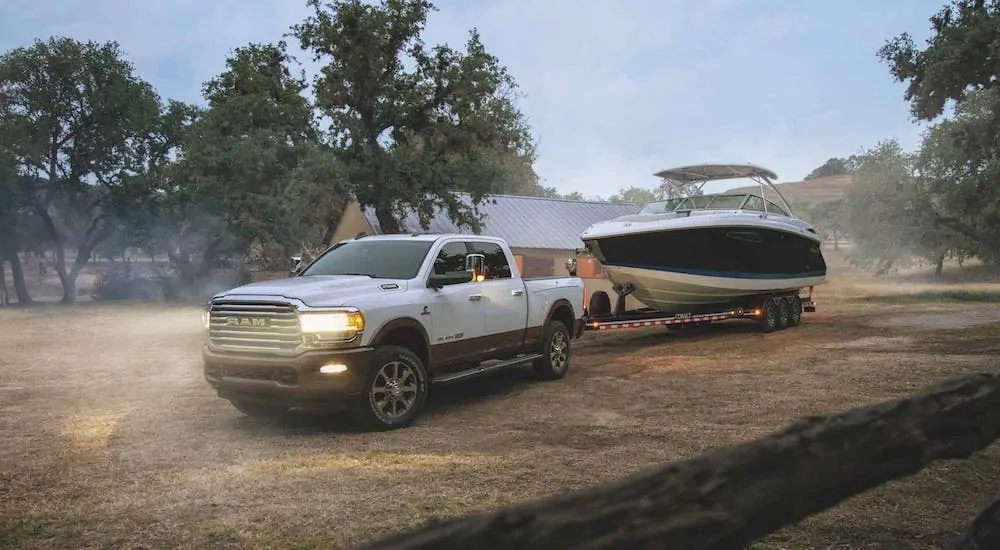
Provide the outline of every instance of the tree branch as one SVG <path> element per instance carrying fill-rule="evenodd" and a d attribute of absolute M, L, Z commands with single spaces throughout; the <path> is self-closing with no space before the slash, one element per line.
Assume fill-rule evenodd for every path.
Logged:
<path fill-rule="evenodd" d="M 495 511 L 429 525 L 408 533 L 392 536 L 364 547 L 371 550 L 498 548 L 538 549 L 573 548 L 596 550 L 619 548 L 663 548 L 708 549 L 739 548 L 762 536 L 824 510 L 856 494 L 893 480 L 914 474 L 934 460 L 967 457 L 1000 437 L 1000 375 L 978 374 L 945 382 L 909 397 L 830 416 L 803 419 L 778 432 L 758 440 L 719 449 L 613 483 Z"/>

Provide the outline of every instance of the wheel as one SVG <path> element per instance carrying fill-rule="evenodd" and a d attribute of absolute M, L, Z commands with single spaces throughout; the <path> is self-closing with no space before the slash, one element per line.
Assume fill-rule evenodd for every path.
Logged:
<path fill-rule="evenodd" d="M 790 318 L 790 326 L 797 326 L 801 324 L 803 310 L 802 299 L 798 296 L 792 296 L 789 300 L 791 313 Z"/>
<path fill-rule="evenodd" d="M 777 330 L 783 330 L 787 328 L 791 325 L 791 307 L 786 299 L 777 299 L 777 306 L 778 311 L 777 320 Z"/>
<path fill-rule="evenodd" d="M 777 306 L 773 300 L 769 299 L 763 303 L 761 310 L 760 328 L 762 332 L 768 333 L 773 332 L 777 329 L 778 323 L 778 310 Z"/>
<path fill-rule="evenodd" d="M 566 374 L 570 363 L 571 349 L 570 343 L 571 339 L 567 327 L 560 321 L 552 320 L 547 324 L 543 338 L 542 357 L 533 363 L 533 369 L 537 377 L 544 380 L 553 380 L 561 378 Z"/>
<path fill-rule="evenodd" d="M 611 314 L 612 307 L 610 298 L 606 291 L 596 291 L 591 295 L 588 306 L 590 315 L 596 317 L 602 317 Z"/>
<path fill-rule="evenodd" d="M 390 430 L 408 426 L 418 416 L 426 401 L 428 390 L 428 377 L 424 366 L 419 358 L 408 349 L 398 346 L 386 346 L 377 349 L 366 375 L 360 401 L 354 412 L 356 420 L 365 429 L 376 431 Z"/>
<path fill-rule="evenodd" d="M 231 404 L 240 412 L 246 415 L 254 418 L 275 419 L 279 419 L 285 417 L 289 411 L 289 407 L 242 401 L 234 399 L 230 399 Z"/>

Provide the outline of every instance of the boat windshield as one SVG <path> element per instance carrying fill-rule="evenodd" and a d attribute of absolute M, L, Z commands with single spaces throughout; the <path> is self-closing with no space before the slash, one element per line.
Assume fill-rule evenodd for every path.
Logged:
<path fill-rule="evenodd" d="M 749 194 L 718 194 L 714 195 L 701 195 L 676 198 L 648 203 L 640 210 L 640 214 L 652 214 L 668 212 L 676 210 L 734 210 L 738 209 L 763 211 L 765 201 L 767 211 L 788 216 L 786 211 L 770 200 L 762 199 L 759 195 Z"/>
<path fill-rule="evenodd" d="M 681 198 L 674 198 L 676 199 L 671 199 L 647 203 L 639 212 L 641 214 L 655 214 L 673 211 L 678 204 L 684 199 Z"/>

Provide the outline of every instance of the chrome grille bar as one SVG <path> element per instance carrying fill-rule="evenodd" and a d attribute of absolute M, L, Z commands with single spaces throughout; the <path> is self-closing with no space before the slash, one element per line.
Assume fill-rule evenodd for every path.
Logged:
<path fill-rule="evenodd" d="M 301 343 L 301 337 L 298 316 L 294 307 L 288 303 L 233 301 L 224 300 L 212 303 L 209 312 L 209 339 L 213 346 L 230 351 L 287 353 L 295 351 Z"/>

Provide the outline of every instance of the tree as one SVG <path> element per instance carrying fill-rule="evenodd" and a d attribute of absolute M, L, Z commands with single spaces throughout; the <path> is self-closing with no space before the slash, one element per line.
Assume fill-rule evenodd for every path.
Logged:
<path fill-rule="evenodd" d="M 129 212 L 125 206 L 136 200 L 136 173 L 141 171 L 147 152 L 145 146 L 159 116 L 159 99 L 149 84 L 138 78 L 116 43 L 81 42 L 68 38 L 57 37 L 12 50 L 0 57 L 0 139 L 14 157 L 18 173 L 33 214 L 37 216 L 55 253 L 55 267 L 63 287 L 63 303 L 73 303 L 76 297 L 76 277 L 89 260 L 95 246 L 114 232 Z M 67 267 L 65 252 L 68 247 L 76 250 L 75 261 Z"/>
<path fill-rule="evenodd" d="M 828 159 L 824 164 L 811 171 L 804 179 L 807 180 L 842 175 L 852 174 L 856 168 L 857 160 L 855 156 L 845 158 L 840 158 L 836 157 Z"/>
<path fill-rule="evenodd" d="M 918 48 L 910 36 L 903 33 L 886 42 L 877 55 L 889 65 L 891 73 L 897 81 L 908 83 L 904 96 L 910 104 L 911 112 L 916 119 L 930 121 L 942 116 L 949 101 L 954 102 L 954 116 L 932 127 L 923 141 L 918 170 L 932 191 L 936 225 L 960 233 L 965 243 L 985 260 L 996 261 L 1000 247 L 1000 230 L 995 229 L 1000 218 L 996 211 L 1000 201 L 1000 136 L 995 130 L 1000 122 L 1000 89 L 1000 3 L 996 0 L 954 0 L 930 18 L 933 32 L 924 49 Z"/>
<path fill-rule="evenodd" d="M 633 186 L 627 189 L 623 187 L 615 194 L 608 198 L 609 202 L 620 203 L 629 203 L 641 206 L 654 201 L 662 199 L 662 191 L 659 189 L 653 190 L 645 188 Z"/>
<path fill-rule="evenodd" d="M 848 237 L 848 229 L 846 202 L 844 197 L 809 205 L 805 208 L 807 217 L 824 238 L 833 240 L 834 250 L 838 250 L 840 241 Z"/>
<path fill-rule="evenodd" d="M 913 256 L 933 261 L 940 276 L 945 256 L 955 251 L 960 241 L 954 232 L 935 223 L 939 216 L 927 178 L 919 176 L 919 155 L 904 152 L 896 140 L 885 140 L 859 156 L 853 184 L 848 190 L 845 199 L 845 217 L 855 245 L 848 259 L 857 265 L 876 268 L 878 274 L 883 274 L 899 262 Z"/>
<path fill-rule="evenodd" d="M 1000 74 L 1000 3 L 996 0 L 954 0 L 929 19 L 934 33 L 923 50 L 919 50 L 908 33 L 903 33 L 886 42 L 878 52 L 878 56 L 889 64 L 891 72 L 898 82 L 908 82 L 904 97 L 910 103 L 913 116 L 919 120 L 933 120 L 942 114 L 949 99 L 961 103 L 971 90 L 996 88 Z"/>
<path fill-rule="evenodd" d="M 993 89 L 971 92 L 964 101 L 956 105 L 954 116 L 930 127 L 923 137 L 917 168 L 928 190 L 935 224 L 960 234 L 964 243 L 962 247 L 967 251 L 971 251 L 985 261 L 994 262 L 1000 259 L 1000 192 L 996 182 L 1000 172 L 1000 156 L 993 158 L 971 158 L 966 148 L 954 137 L 965 135 L 986 135 L 994 116 L 993 112 L 1000 90 Z"/>
<path fill-rule="evenodd" d="M 508 71 L 486 49 L 473 29 L 462 53 L 442 44 L 427 49 L 421 38 L 429 13 L 436 8 L 427 0 L 384 0 L 375 5 L 359 0 L 335 0 L 327 4 L 308 0 L 315 13 L 291 29 L 293 34 L 316 61 L 325 63 L 315 83 L 316 104 L 331 121 L 331 140 L 347 170 L 351 196 L 363 207 L 373 207 L 383 232 L 399 232 L 399 216 L 406 211 L 416 211 L 425 226 L 438 208 L 444 211 L 459 225 L 478 230 L 480 218 L 476 207 L 489 195 L 510 187 L 511 180 L 532 180 L 526 176 L 534 159 L 534 144 L 527 125 L 515 104 L 517 86 Z M 473 205 L 462 204 L 455 191 L 469 192 Z"/>
<path fill-rule="evenodd" d="M 169 171 L 169 182 L 157 204 L 157 223 L 152 240 L 167 254 L 185 289 L 198 291 L 198 284 L 216 268 L 226 266 L 232 258 L 249 259 L 268 268 L 275 258 L 285 259 L 304 244 L 321 240 L 343 208 L 345 195 L 341 185 L 342 171 L 333 151 L 321 144 L 311 105 L 303 94 L 306 87 L 304 77 L 293 75 L 284 41 L 276 44 L 252 44 L 236 49 L 226 62 L 226 70 L 202 87 L 208 108 L 199 110 L 178 106 L 172 131 L 182 136 L 183 146 L 180 162 Z"/>

